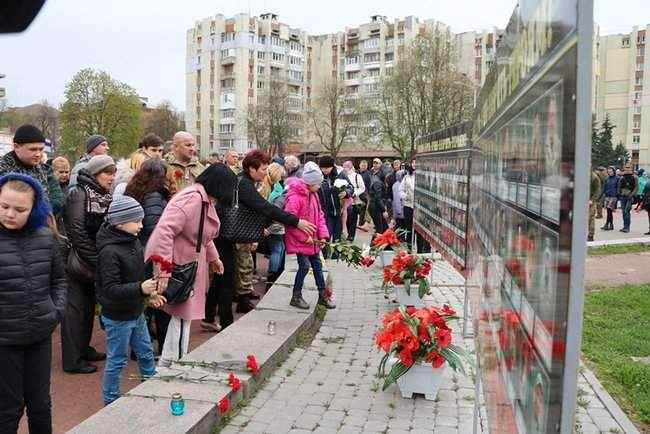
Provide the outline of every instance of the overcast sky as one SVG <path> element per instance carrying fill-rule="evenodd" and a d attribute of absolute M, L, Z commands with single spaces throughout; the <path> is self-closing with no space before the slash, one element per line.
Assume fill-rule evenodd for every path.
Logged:
<path fill-rule="evenodd" d="M 48 0 L 29 30 L 19 35 L 0 35 L 0 72 L 7 75 L 0 85 L 7 88 L 8 104 L 15 106 L 23 106 L 45 99 L 56 105 L 62 102 L 65 85 L 78 70 L 87 67 L 104 70 L 114 77 L 134 87 L 141 96 L 149 97 L 151 106 L 166 98 L 179 109 L 184 110 L 185 100 L 184 66 L 185 62 L 185 33 L 197 19 L 221 13 L 228 17 L 240 12 L 249 12 L 254 15 L 270 11 L 279 15 L 281 21 L 293 27 L 299 27 L 312 34 L 327 33 L 368 22 L 370 15 L 379 14 L 392 18 L 414 15 L 424 19 L 432 18 L 451 25 L 454 32 L 504 27 L 515 5 L 516 0 L 339 0 L 299 1 L 277 0 L 184 0 L 117 0 L 105 1 L 83 0 Z M 632 26 L 650 24 L 650 0 L 595 0 L 595 18 L 603 34 L 630 32 Z"/>

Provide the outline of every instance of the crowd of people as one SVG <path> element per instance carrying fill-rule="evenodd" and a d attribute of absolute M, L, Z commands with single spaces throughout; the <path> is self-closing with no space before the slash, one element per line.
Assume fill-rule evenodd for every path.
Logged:
<path fill-rule="evenodd" d="M 595 219 L 603 219 L 603 208 L 605 212 L 605 223 L 600 229 L 604 231 L 614 230 L 614 221 L 613 216 L 617 209 L 622 210 L 623 226 L 619 231 L 623 233 L 629 233 L 631 228 L 631 214 L 633 210 L 638 213 L 645 210 L 648 214 L 649 230 L 643 235 L 650 235 L 650 185 L 647 174 L 643 168 L 639 169 L 635 172 L 631 164 L 626 164 L 623 169 L 612 167 L 598 167 L 592 171 L 590 185 L 588 241 L 593 241 L 595 233 Z"/>
<path fill-rule="evenodd" d="M 130 355 L 138 364 L 143 379 L 154 374 L 158 366 L 168 366 L 188 353 L 191 321 L 200 321 L 202 329 L 215 333 L 234 323 L 233 302 L 237 312 L 246 313 L 255 308 L 254 300 L 262 296 L 254 291 L 257 251 L 268 256 L 267 291 L 284 270 L 286 254 L 296 254 L 298 267 L 289 304 L 301 310 L 310 308 L 302 296 L 303 280 L 312 268 L 319 293 L 318 303 L 328 309 L 336 308 L 323 279 L 322 248 L 325 242 L 354 241 L 358 229 L 369 231 L 370 220 L 377 234 L 392 226 L 404 229 L 404 239 L 409 242 L 413 216 L 414 161 L 385 163 L 375 157 L 369 170 L 367 161 L 342 163 L 327 155 L 303 163 L 293 155 L 272 158 L 260 150 L 251 150 L 242 159 L 235 149 L 200 163 L 192 134 L 177 132 L 167 153 L 162 138 L 147 133 L 129 158 L 116 162 L 110 155 L 109 141 L 99 134 L 87 137 L 84 154 L 73 165 L 63 156 L 44 161 L 44 134 L 33 125 L 23 125 L 15 131 L 13 151 L 0 158 L 0 395 L 0 432 L 15 432 L 26 406 L 30 433 L 51 433 L 50 370 L 52 354 L 52 333 L 60 322 L 63 370 L 71 375 L 97 372 L 96 362 L 106 360 L 102 383 L 102 397 L 106 406 L 120 397 L 120 377 Z M 260 231 L 259 239 L 240 239 L 233 235 L 229 214 L 246 210 L 252 221 L 241 226 Z M 96 315 L 106 335 L 106 354 L 90 346 Z"/>

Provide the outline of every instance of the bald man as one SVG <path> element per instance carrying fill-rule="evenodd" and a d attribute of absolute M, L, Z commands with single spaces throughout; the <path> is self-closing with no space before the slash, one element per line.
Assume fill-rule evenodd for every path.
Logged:
<path fill-rule="evenodd" d="M 172 151 L 165 156 L 165 158 L 172 168 L 177 187 L 179 190 L 194 183 L 196 178 L 202 173 L 205 168 L 198 160 L 196 154 L 195 139 L 190 133 L 183 131 L 179 131 L 173 136 Z"/>

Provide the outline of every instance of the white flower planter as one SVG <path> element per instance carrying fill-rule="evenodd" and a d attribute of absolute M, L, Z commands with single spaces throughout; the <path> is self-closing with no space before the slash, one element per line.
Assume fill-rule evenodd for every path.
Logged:
<path fill-rule="evenodd" d="M 423 307 L 424 303 L 423 299 L 419 298 L 418 293 L 418 285 L 410 285 L 410 295 L 408 294 L 404 285 L 394 285 L 394 291 L 396 296 L 397 302 L 401 305 L 409 306 L 413 306 L 417 308 Z"/>
<path fill-rule="evenodd" d="M 391 264 L 393 260 L 395 254 L 395 250 L 383 250 L 385 251 L 381 251 L 379 255 L 380 261 L 382 268 Z"/>
<path fill-rule="evenodd" d="M 442 382 L 443 377 L 447 364 L 446 362 L 442 367 L 436 369 L 432 368 L 431 364 L 425 363 L 415 363 L 409 370 L 409 371 L 397 380 L 398 387 L 403 398 L 411 399 L 414 393 L 423 394 L 427 400 L 435 400 L 437 396 L 438 390 Z M 394 358 L 390 359 L 393 364 L 398 360 Z"/>

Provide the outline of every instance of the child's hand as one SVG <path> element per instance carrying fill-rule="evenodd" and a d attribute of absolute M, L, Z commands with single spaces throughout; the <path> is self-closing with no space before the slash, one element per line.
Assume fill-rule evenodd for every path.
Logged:
<path fill-rule="evenodd" d="M 324 246 L 328 241 L 328 239 L 320 239 L 319 241 L 318 239 L 318 243 L 320 246 Z"/>
<path fill-rule="evenodd" d="M 312 237 L 310 235 L 305 242 L 307 244 L 314 244 L 314 241 Z"/>
<path fill-rule="evenodd" d="M 156 292 L 157 282 L 155 279 L 148 279 L 141 284 L 141 289 L 142 293 L 146 295 L 150 295 Z"/>

